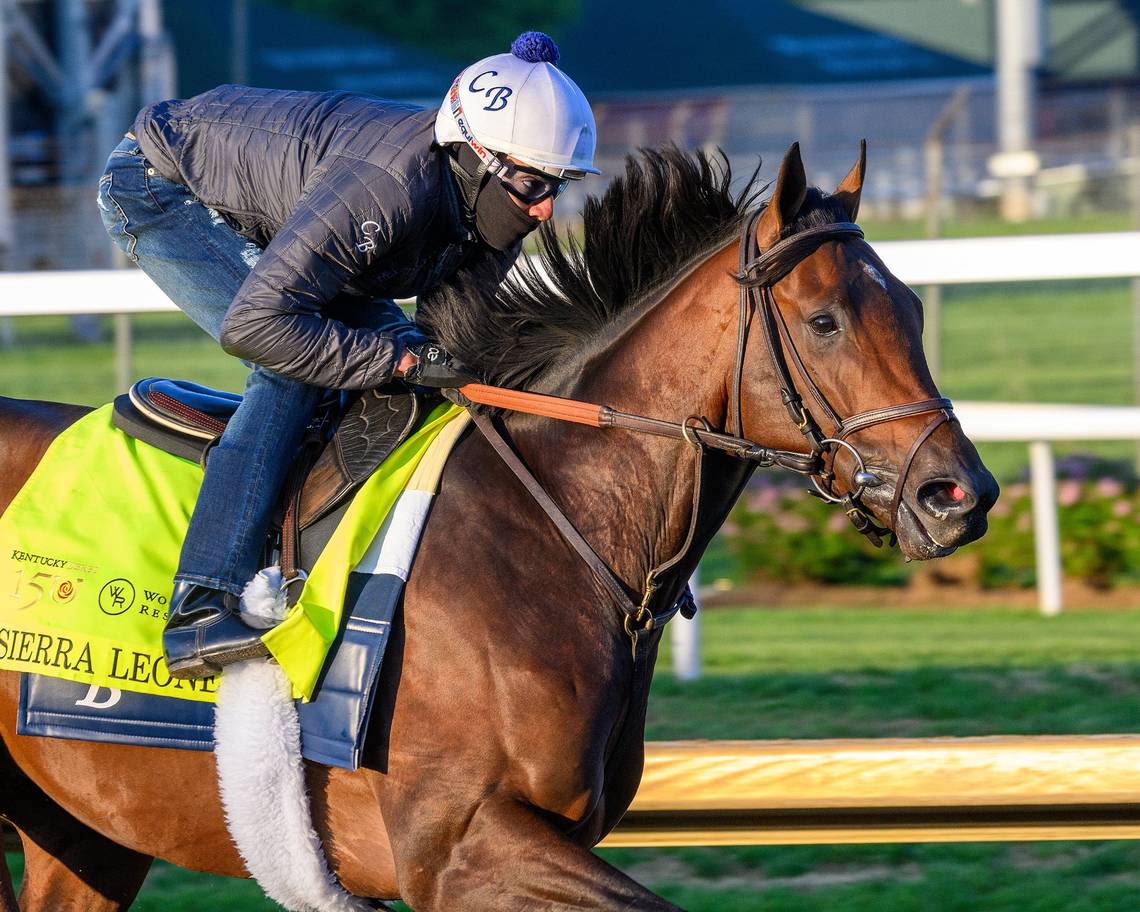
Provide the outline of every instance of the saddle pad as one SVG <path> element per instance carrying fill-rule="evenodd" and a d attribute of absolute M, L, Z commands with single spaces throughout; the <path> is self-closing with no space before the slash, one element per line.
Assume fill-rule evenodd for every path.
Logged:
<path fill-rule="evenodd" d="M 310 703 L 298 701 L 302 752 L 306 759 L 348 769 L 359 767 L 379 673 L 396 611 L 447 455 L 467 424 L 464 416 L 448 424 L 419 462 L 408 483 L 350 573 L 345 586 L 344 609 L 348 615 Z M 17 733 L 125 744 L 213 750 L 214 707 L 207 702 L 186 700 L 29 674 L 22 675 Z M 215 682 L 208 678 L 203 684 L 212 695 Z"/>
<path fill-rule="evenodd" d="M 0 589 L 16 596 L 0 601 L 0 668 L 40 673 L 88 684 L 213 703 L 215 689 L 212 681 L 177 682 L 167 674 L 161 653 L 161 636 L 176 559 L 202 475 L 196 465 L 131 439 L 111 426 L 111 406 L 104 406 L 81 419 L 56 438 L 29 479 L 0 518 Z M 262 637 L 294 685 L 295 696 L 310 698 L 329 648 L 339 633 L 348 578 L 434 439 L 464 412 L 448 404 L 434 410 L 427 420 L 360 488 L 315 564 L 302 593 L 286 620 Z"/>

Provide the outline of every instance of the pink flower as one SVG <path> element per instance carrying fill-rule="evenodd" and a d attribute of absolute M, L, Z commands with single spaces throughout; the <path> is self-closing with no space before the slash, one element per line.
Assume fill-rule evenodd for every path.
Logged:
<path fill-rule="evenodd" d="M 1101 478 L 1095 484 L 1094 489 L 1099 496 L 1107 498 L 1113 498 L 1120 497 L 1124 492 L 1123 484 L 1118 480 L 1111 478 Z"/>
<path fill-rule="evenodd" d="M 775 487 L 767 486 L 748 493 L 748 504 L 751 509 L 757 512 L 768 512 L 776 507 L 780 498 L 779 492 Z"/>
<path fill-rule="evenodd" d="M 1131 511 L 1131 504 L 1125 500 L 1119 500 L 1112 505 L 1112 514 L 1117 517 L 1121 518 L 1127 516 Z"/>
<path fill-rule="evenodd" d="M 1060 483 L 1058 487 L 1058 502 L 1063 506 L 1072 506 L 1080 501 L 1081 497 L 1081 487 L 1080 483 L 1072 480 L 1065 480 Z"/>
<path fill-rule="evenodd" d="M 775 522 L 778 529 L 784 532 L 788 532 L 793 533 L 806 531 L 810 526 L 809 522 L 803 517 L 793 513 L 781 512 L 775 516 Z"/>
<path fill-rule="evenodd" d="M 847 530 L 849 521 L 847 516 L 843 513 L 839 511 L 833 511 L 826 522 L 826 527 L 829 531 L 836 532 L 843 532 Z"/>

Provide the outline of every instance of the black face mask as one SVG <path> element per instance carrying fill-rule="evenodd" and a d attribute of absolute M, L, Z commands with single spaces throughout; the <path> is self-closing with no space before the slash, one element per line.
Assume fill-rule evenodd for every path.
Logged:
<path fill-rule="evenodd" d="M 499 180 L 493 176 L 485 181 L 476 198 L 475 205 L 475 229 L 484 243 L 496 250 L 505 251 L 517 244 L 539 225 L 539 220 L 529 215 L 514 199 Z"/>
<path fill-rule="evenodd" d="M 452 169 L 457 181 L 467 217 L 473 220 L 476 232 L 484 243 L 494 249 L 504 251 L 510 249 L 538 226 L 539 222 L 518 205 L 499 179 L 487 173 L 480 159 L 466 144 L 459 144 L 451 156 Z"/>

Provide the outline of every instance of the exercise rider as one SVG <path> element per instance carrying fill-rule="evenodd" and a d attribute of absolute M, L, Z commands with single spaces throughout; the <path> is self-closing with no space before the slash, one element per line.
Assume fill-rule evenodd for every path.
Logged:
<path fill-rule="evenodd" d="M 595 124 L 588 102 L 573 81 L 557 68 L 558 50 L 547 36 L 531 31 L 513 42 L 512 53 L 486 57 L 460 73 L 437 112 L 344 92 L 313 93 L 223 86 L 187 100 L 168 100 L 145 108 L 109 159 L 97 199 L 112 240 L 227 352 L 251 364 L 242 403 L 208 457 L 203 483 L 180 556 L 163 644 L 171 675 L 187 678 L 213 674 L 226 664 L 265 653 L 258 634 L 239 617 L 240 593 L 259 568 L 272 511 L 306 427 L 325 389 L 374 389 L 400 376 L 410 384 L 451 388 L 467 380 L 461 368 L 427 342 L 391 300 L 423 293 L 462 269 L 489 257 L 513 263 L 524 237 L 552 215 L 554 200 L 570 181 L 594 172 Z"/>

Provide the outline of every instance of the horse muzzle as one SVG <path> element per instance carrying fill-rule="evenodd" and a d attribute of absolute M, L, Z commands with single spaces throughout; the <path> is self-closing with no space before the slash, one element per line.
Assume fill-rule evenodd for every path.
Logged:
<path fill-rule="evenodd" d="M 980 462 L 951 473 L 942 472 L 920 473 L 918 478 L 911 479 L 898 504 L 894 529 L 901 550 L 908 559 L 923 560 L 947 556 L 962 546 L 981 538 L 988 528 L 987 514 L 997 500 L 1000 488 L 992 475 Z"/>

